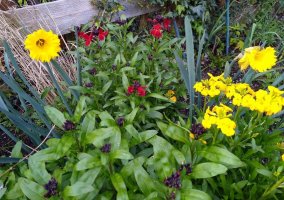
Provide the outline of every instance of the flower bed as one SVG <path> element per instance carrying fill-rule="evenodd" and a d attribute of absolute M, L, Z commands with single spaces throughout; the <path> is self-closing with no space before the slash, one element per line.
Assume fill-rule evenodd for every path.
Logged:
<path fill-rule="evenodd" d="M 201 71 L 195 62 L 193 38 L 189 18 L 185 18 L 185 29 L 186 39 L 176 38 L 173 32 L 171 19 L 159 16 L 149 20 L 148 32 L 138 35 L 129 31 L 133 21 L 119 20 L 114 23 L 99 23 L 76 30 L 77 48 L 73 53 L 77 55 L 77 82 L 73 83 L 62 71 L 56 60 L 60 48 L 57 36 L 53 33 L 40 30 L 29 35 L 25 41 L 25 46 L 33 59 L 43 62 L 53 82 L 59 97 L 52 106 L 42 103 L 40 98 L 35 101 L 30 100 L 28 94 L 22 96 L 35 107 L 44 107 L 41 118 L 48 117 L 57 128 L 45 122 L 50 131 L 39 129 L 45 138 L 42 143 L 35 133 L 32 138 L 39 145 L 23 158 L 21 151 L 22 142 L 18 142 L 13 151 L 12 157 L 22 159 L 13 166 L 4 166 L 0 171 L 2 189 L 0 194 L 6 199 L 110 199 L 231 199 L 281 199 L 283 192 L 280 186 L 284 181 L 283 175 L 284 159 L 281 152 L 283 148 L 282 119 L 284 100 L 282 90 L 278 88 L 283 78 L 276 80 L 266 88 L 252 89 L 251 82 L 257 77 L 269 72 L 277 63 L 276 49 L 269 47 L 249 47 L 236 58 L 244 76 L 240 83 L 230 76 L 230 63 L 226 67 L 225 72 L 217 75 L 208 74 L 208 78 L 201 79 Z M 58 82 L 54 79 L 51 66 L 59 71 L 69 89 L 67 92 L 62 91 Z M 1 77 L 12 87 L 13 80 L 1 72 Z M 187 58 L 187 64 L 182 60 Z M 53 138 L 48 139 L 52 133 Z"/>

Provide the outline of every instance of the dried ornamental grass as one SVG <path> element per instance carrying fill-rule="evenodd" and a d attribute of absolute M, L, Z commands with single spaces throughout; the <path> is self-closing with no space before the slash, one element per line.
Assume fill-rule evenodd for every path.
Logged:
<path fill-rule="evenodd" d="M 4 39 L 8 42 L 21 69 L 24 75 L 37 90 L 41 94 L 45 88 L 53 86 L 52 82 L 44 65 L 40 62 L 33 61 L 29 56 L 29 52 L 24 49 L 24 43 L 26 36 L 32 32 L 37 29 L 43 28 L 47 30 L 56 28 L 57 33 L 61 36 L 60 32 L 56 25 L 57 24 L 49 24 L 51 20 L 46 18 L 46 13 L 44 15 L 38 12 L 37 11 L 37 16 L 34 16 L 35 22 L 38 24 L 33 24 L 33 27 L 22 27 L 21 16 L 13 15 L 6 12 L 0 12 L 0 40 Z M 75 80 L 75 67 L 71 67 L 74 65 L 74 59 L 71 55 L 67 55 L 61 52 L 58 58 L 58 62 L 70 77 L 71 79 Z M 52 102 L 52 101 L 57 94 L 50 92 L 46 98 L 48 102 Z M 63 38 L 61 37 L 61 42 L 62 48 L 69 50 L 69 48 Z M 62 80 L 58 73 L 54 70 L 54 74 L 58 82 Z M 49 15 L 50 19 L 52 17 Z M 49 13 L 48 9 L 47 13 Z"/>

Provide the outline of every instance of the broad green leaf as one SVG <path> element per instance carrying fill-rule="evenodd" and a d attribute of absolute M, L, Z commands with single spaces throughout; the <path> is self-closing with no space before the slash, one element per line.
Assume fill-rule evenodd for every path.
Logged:
<path fill-rule="evenodd" d="M 92 185 L 98 176 L 101 170 L 101 167 L 99 167 L 97 168 L 91 169 L 87 171 L 84 172 L 82 176 L 79 177 L 78 181 L 88 183 L 91 185 Z"/>
<path fill-rule="evenodd" d="M 169 125 L 159 121 L 158 120 L 157 124 L 160 129 L 164 135 L 165 135 L 177 141 L 183 142 L 184 143 L 188 143 L 189 141 L 188 133 L 184 130 L 180 128 L 177 126 L 171 124 Z"/>
<path fill-rule="evenodd" d="M 8 199 L 19 199 L 19 198 L 24 196 L 24 194 L 21 189 L 19 185 L 19 182 L 17 182 L 13 187 L 13 188 L 8 191 L 5 196 L 7 200 Z"/>
<path fill-rule="evenodd" d="M 25 196 L 26 196 L 30 199 L 35 200 L 44 200 L 44 195 L 46 192 L 46 190 L 40 185 L 32 181 L 25 178 L 19 178 L 18 181 L 20 187 Z"/>
<path fill-rule="evenodd" d="M 140 189 L 143 193 L 143 194 L 148 195 L 155 190 L 155 186 L 153 182 L 153 181 L 149 175 L 137 160 L 134 160 L 134 171 L 135 179 Z"/>
<path fill-rule="evenodd" d="M 150 94 L 146 96 L 151 97 L 152 97 L 157 99 L 165 101 L 170 102 L 170 100 L 168 98 L 157 93 L 150 93 Z"/>
<path fill-rule="evenodd" d="M 91 143 L 96 146 L 99 147 L 103 146 L 104 142 L 105 139 L 114 136 L 116 134 L 120 134 L 120 131 L 118 127 L 111 127 L 109 128 L 104 128 L 96 129 L 96 130 L 91 132 L 86 135 L 86 143 L 89 144 Z"/>
<path fill-rule="evenodd" d="M 181 197 L 181 199 L 188 200 L 211 200 L 212 198 L 206 193 L 202 191 L 194 189 L 185 189 L 187 190 L 182 190 Z"/>
<path fill-rule="evenodd" d="M 7 188 L 5 188 L 2 181 L 0 179 L 0 198 L 1 200 L 7 190 Z"/>
<path fill-rule="evenodd" d="M 79 182 L 79 181 L 74 184 L 70 186 L 65 187 L 64 191 L 63 192 L 63 196 L 66 197 L 74 197 L 86 194 L 92 192 L 94 189 L 95 188 L 88 183 L 83 182 Z"/>
<path fill-rule="evenodd" d="M 205 163 L 197 164 L 197 165 L 193 167 L 192 171 L 191 176 L 196 179 L 204 178 L 208 178 L 213 177 L 220 174 L 224 174 L 227 170 L 227 169 L 224 165 L 218 164 L 212 162 L 209 162 Z"/>
<path fill-rule="evenodd" d="M 80 122 L 81 117 L 84 115 L 84 111 L 86 107 L 86 98 L 85 96 L 81 96 L 75 110 L 73 118 L 76 123 Z"/>
<path fill-rule="evenodd" d="M 75 165 L 75 169 L 76 171 L 80 171 L 88 169 L 93 169 L 91 168 L 97 167 L 101 165 L 101 163 L 100 159 L 90 156 L 91 157 L 87 157 L 81 160 Z"/>
<path fill-rule="evenodd" d="M 110 81 L 109 81 L 103 86 L 102 90 L 102 94 L 106 93 L 110 87 L 112 83 L 111 79 Z"/>
<path fill-rule="evenodd" d="M 132 110 L 132 112 L 127 115 L 126 115 L 125 119 L 128 123 L 132 123 L 139 109 L 140 108 L 136 108 Z"/>
<path fill-rule="evenodd" d="M 117 196 L 116 199 L 119 200 L 126 200 L 130 199 L 128 197 L 127 189 L 123 179 L 120 174 L 116 173 L 111 176 L 111 180 L 114 187 L 117 192 Z"/>
<path fill-rule="evenodd" d="M 112 126 L 116 126 L 116 122 L 112 116 L 106 111 L 102 112 L 99 114 L 99 116 L 101 120 L 101 121 L 100 125 L 103 126 L 108 126 L 106 127 Z"/>
<path fill-rule="evenodd" d="M 86 115 L 81 125 L 82 126 L 81 130 L 86 133 L 93 131 L 95 129 L 96 119 L 96 112 L 94 111 L 89 111 Z"/>
<path fill-rule="evenodd" d="M 47 184 L 50 179 L 51 179 L 51 175 L 47 172 L 45 165 L 45 163 L 41 161 L 39 161 L 36 159 L 40 157 L 36 156 L 31 156 L 28 161 L 29 167 L 31 171 L 32 175 L 32 176 L 36 182 L 37 180 L 37 182 L 42 185 Z"/>
<path fill-rule="evenodd" d="M 120 159 L 129 160 L 133 159 L 133 155 L 128 151 L 119 149 L 117 150 L 116 150 L 110 153 L 110 158 L 111 160 Z"/>
<path fill-rule="evenodd" d="M 137 60 L 138 54 L 138 52 L 136 52 L 132 58 L 130 64 L 132 67 L 134 66 Z"/>
<path fill-rule="evenodd" d="M 209 146 L 211 147 L 206 147 L 200 151 L 199 152 L 200 155 L 213 162 L 219 163 L 224 165 L 229 168 L 236 168 L 245 166 L 245 163 L 244 163 L 235 155 L 226 149 L 215 146 Z"/>
<path fill-rule="evenodd" d="M 63 113 L 61 112 L 57 109 L 53 107 L 49 106 L 45 106 L 44 108 L 50 120 L 58 127 L 63 130 L 64 130 L 63 126 L 66 120 Z"/>
<path fill-rule="evenodd" d="M 124 88 L 125 91 L 127 91 L 129 84 L 128 78 L 127 77 L 123 71 L 122 76 L 122 84 Z"/>
<path fill-rule="evenodd" d="M 21 147 L 22 149 L 22 141 L 18 141 L 12 150 L 11 155 L 11 157 L 18 158 L 22 158 Z"/>

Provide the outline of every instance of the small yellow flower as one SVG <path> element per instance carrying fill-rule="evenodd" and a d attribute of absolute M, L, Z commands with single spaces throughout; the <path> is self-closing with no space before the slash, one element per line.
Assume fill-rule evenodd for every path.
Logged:
<path fill-rule="evenodd" d="M 284 161 L 284 155 L 283 153 L 281 157 L 282 161 Z"/>
<path fill-rule="evenodd" d="M 176 96 L 172 96 L 170 99 L 171 101 L 175 103 L 177 100 Z"/>
<path fill-rule="evenodd" d="M 170 97 L 171 97 L 176 93 L 172 90 L 168 90 L 165 96 Z"/>
<path fill-rule="evenodd" d="M 53 31 L 48 31 L 48 32 L 42 29 L 39 30 L 34 32 L 28 35 L 24 43 L 25 44 L 25 48 L 30 51 L 30 57 L 35 60 L 44 62 L 48 62 L 52 59 L 58 56 L 59 51 L 61 50 L 60 45 L 60 41 L 57 35 L 52 32 Z"/>

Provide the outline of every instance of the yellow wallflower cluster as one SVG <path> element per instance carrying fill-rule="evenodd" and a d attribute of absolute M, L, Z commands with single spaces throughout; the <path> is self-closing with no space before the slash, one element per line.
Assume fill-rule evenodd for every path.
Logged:
<path fill-rule="evenodd" d="M 237 106 L 240 106 L 248 108 L 253 111 L 255 110 L 262 113 L 266 113 L 268 115 L 272 115 L 277 113 L 281 111 L 283 106 L 284 106 L 284 97 L 281 96 L 284 92 L 275 87 L 271 86 L 268 86 L 268 91 L 260 89 L 261 90 L 256 91 L 256 92 L 252 90 L 248 84 L 242 83 L 237 83 L 239 84 L 234 84 L 228 87 L 227 93 L 225 93 L 226 96 L 231 99 L 233 104 Z"/>
<path fill-rule="evenodd" d="M 226 136 L 230 136 L 234 135 L 236 126 L 236 123 L 230 119 L 231 115 L 232 109 L 223 104 L 220 104 L 220 106 L 214 106 L 211 111 L 209 107 L 208 107 L 205 114 L 204 118 L 202 121 L 202 123 L 203 127 L 208 129 L 209 128 L 213 125 L 217 125 L 217 128 L 221 129 L 222 133 L 226 135 Z"/>
<path fill-rule="evenodd" d="M 198 92 L 199 92 L 204 96 L 208 96 L 213 97 L 219 95 L 220 95 L 220 93 L 226 90 L 227 86 L 231 84 L 232 83 L 232 79 L 230 78 L 224 78 L 223 74 L 222 74 L 219 76 L 213 76 L 212 74 L 208 73 L 209 77 L 210 77 L 209 79 L 201 80 L 201 82 L 197 82 L 194 86 L 194 89 Z"/>
<path fill-rule="evenodd" d="M 268 86 L 268 91 L 262 89 L 255 91 L 246 83 L 238 83 L 234 84 L 230 78 L 224 78 L 223 75 L 217 76 L 215 77 L 210 74 L 210 78 L 206 80 L 202 80 L 201 82 L 197 82 L 194 87 L 196 91 L 200 92 L 202 95 L 207 96 L 213 97 L 221 94 L 221 93 L 231 100 L 233 105 L 245 107 L 262 113 L 266 113 L 268 115 L 272 115 L 277 113 L 281 111 L 284 105 L 284 98 L 282 95 L 284 92 L 273 86 Z"/>
<path fill-rule="evenodd" d="M 173 102 L 175 103 L 177 100 L 176 95 L 175 97 L 175 92 L 172 90 L 168 90 L 166 94 L 164 95 L 167 97 Z"/>
<path fill-rule="evenodd" d="M 266 71 L 272 68 L 276 63 L 277 59 L 275 53 L 276 53 L 275 49 L 271 47 L 263 48 L 263 49 L 259 46 L 254 46 L 256 47 L 252 47 L 246 48 L 244 54 L 243 54 L 238 62 L 241 69 L 242 70 L 244 70 L 248 68 L 248 66 L 252 66 L 250 67 L 256 71 L 261 72 L 262 72 Z"/>

